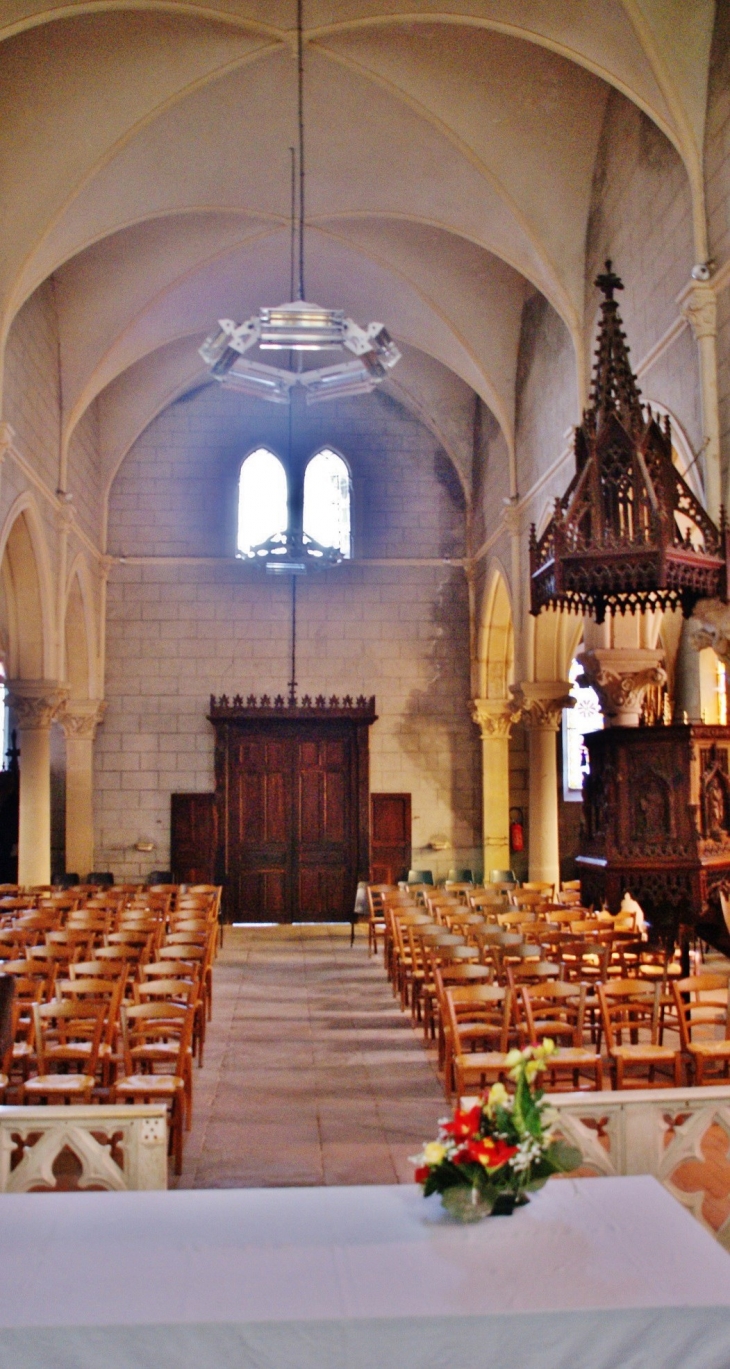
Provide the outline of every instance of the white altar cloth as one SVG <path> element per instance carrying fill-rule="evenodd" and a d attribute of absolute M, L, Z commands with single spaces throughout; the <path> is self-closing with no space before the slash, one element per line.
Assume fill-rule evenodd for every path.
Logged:
<path fill-rule="evenodd" d="M 730 1365 L 730 1257 L 652 1177 L 553 1181 L 513 1216 L 461 1227 L 444 1216 L 436 1198 L 424 1200 L 415 1186 L 4 1195 L 0 1196 L 0 1369 L 394 1369 L 479 1369 L 505 1363 L 517 1369 L 724 1369 Z"/>

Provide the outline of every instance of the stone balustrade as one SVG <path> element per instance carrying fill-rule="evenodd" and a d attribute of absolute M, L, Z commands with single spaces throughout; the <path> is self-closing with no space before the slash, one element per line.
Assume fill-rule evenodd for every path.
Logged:
<path fill-rule="evenodd" d="M 112 1191 L 165 1189 L 167 1185 L 167 1123 L 165 1105 L 131 1105 L 85 1106 L 0 1106 L 0 1192 L 108 1190 Z"/>

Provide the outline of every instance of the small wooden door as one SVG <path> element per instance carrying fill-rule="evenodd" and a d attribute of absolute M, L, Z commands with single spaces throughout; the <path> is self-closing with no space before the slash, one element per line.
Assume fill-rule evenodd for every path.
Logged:
<path fill-rule="evenodd" d="M 400 879 L 406 878 L 411 862 L 411 795 L 407 793 L 373 793 L 371 797 L 371 883 L 395 883 Z"/>
<path fill-rule="evenodd" d="M 214 883 L 217 840 L 217 821 L 216 798 L 215 793 L 179 793 L 171 795 L 171 848 L 170 863 L 174 882 L 187 883 Z"/>

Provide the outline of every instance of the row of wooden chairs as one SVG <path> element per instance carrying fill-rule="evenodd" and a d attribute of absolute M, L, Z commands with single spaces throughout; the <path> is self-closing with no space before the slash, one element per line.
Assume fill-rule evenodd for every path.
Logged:
<path fill-rule="evenodd" d="M 178 1174 L 182 1164 L 184 1130 L 192 1123 L 193 1056 L 202 1065 L 206 1023 L 212 1013 L 212 964 L 218 945 L 218 892 L 200 891 L 198 908 L 182 906 L 175 900 L 131 910 L 131 922 L 116 934 L 95 926 L 92 937 L 71 935 L 68 920 L 60 935 L 46 932 L 42 944 L 15 946 L 15 958 L 0 961 L 0 972 L 13 975 L 15 986 L 13 1036 L 0 1082 L 3 1092 L 15 1088 L 19 1101 L 72 1103 L 99 1100 L 134 1102 L 165 1101 L 170 1114 L 170 1146 Z"/>
<path fill-rule="evenodd" d="M 478 998 L 499 1002 L 500 1029 L 512 1044 L 535 1039 L 529 1005 L 538 1002 L 542 1013 L 535 1021 L 563 1022 L 571 1038 L 570 1053 L 564 1043 L 550 1072 L 550 1087 L 558 1086 L 559 1076 L 571 1078 L 576 1088 L 587 1073 L 598 1088 L 603 1078 L 602 1037 L 614 1087 L 632 1086 L 637 1069 L 642 1083 L 680 1083 L 684 1064 L 692 1081 L 702 1083 L 708 1071 L 729 1071 L 726 979 L 676 980 L 680 969 L 662 953 L 635 940 L 635 932 L 616 933 L 615 925 L 605 926 L 596 915 L 566 932 L 553 928 L 546 934 L 551 942 L 524 942 L 523 932 L 488 924 L 471 909 L 441 902 L 431 891 L 422 906 L 382 890 L 382 933 L 386 969 L 404 1010 L 410 1007 L 414 1025 L 421 1021 L 426 1039 L 436 1039 L 447 1091 L 454 1087 L 458 1070 L 476 1072 L 482 1062 L 466 1058 L 455 1064 L 453 1012 L 462 993 L 469 1014 Z M 548 949 L 558 956 L 557 962 L 541 959 Z M 676 1045 L 668 1045 L 664 1037 L 675 1032 Z M 696 1037 L 696 1028 L 704 1028 L 702 1040 Z M 694 993 L 690 1007 L 685 998 Z M 708 1026 L 715 1034 L 707 1039 Z"/>

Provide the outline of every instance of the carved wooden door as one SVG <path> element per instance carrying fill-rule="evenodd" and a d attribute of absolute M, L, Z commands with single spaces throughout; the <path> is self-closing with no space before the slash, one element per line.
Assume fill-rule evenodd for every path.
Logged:
<path fill-rule="evenodd" d="M 218 866 L 224 871 L 225 915 L 231 921 L 346 920 L 352 915 L 357 882 L 368 873 L 368 727 L 374 715 L 367 714 L 367 720 L 332 717 L 324 719 L 285 717 L 263 720 L 247 718 L 219 726 L 216 753 L 216 779 L 221 837 Z"/>
<path fill-rule="evenodd" d="M 371 797 L 371 879 L 373 883 L 394 883 L 407 877 L 411 862 L 411 793 L 374 793 Z"/>
<path fill-rule="evenodd" d="M 171 871 L 175 882 L 186 883 L 211 883 L 215 881 L 215 864 L 217 841 L 217 813 L 214 793 L 197 793 L 179 793 L 171 795 Z"/>

